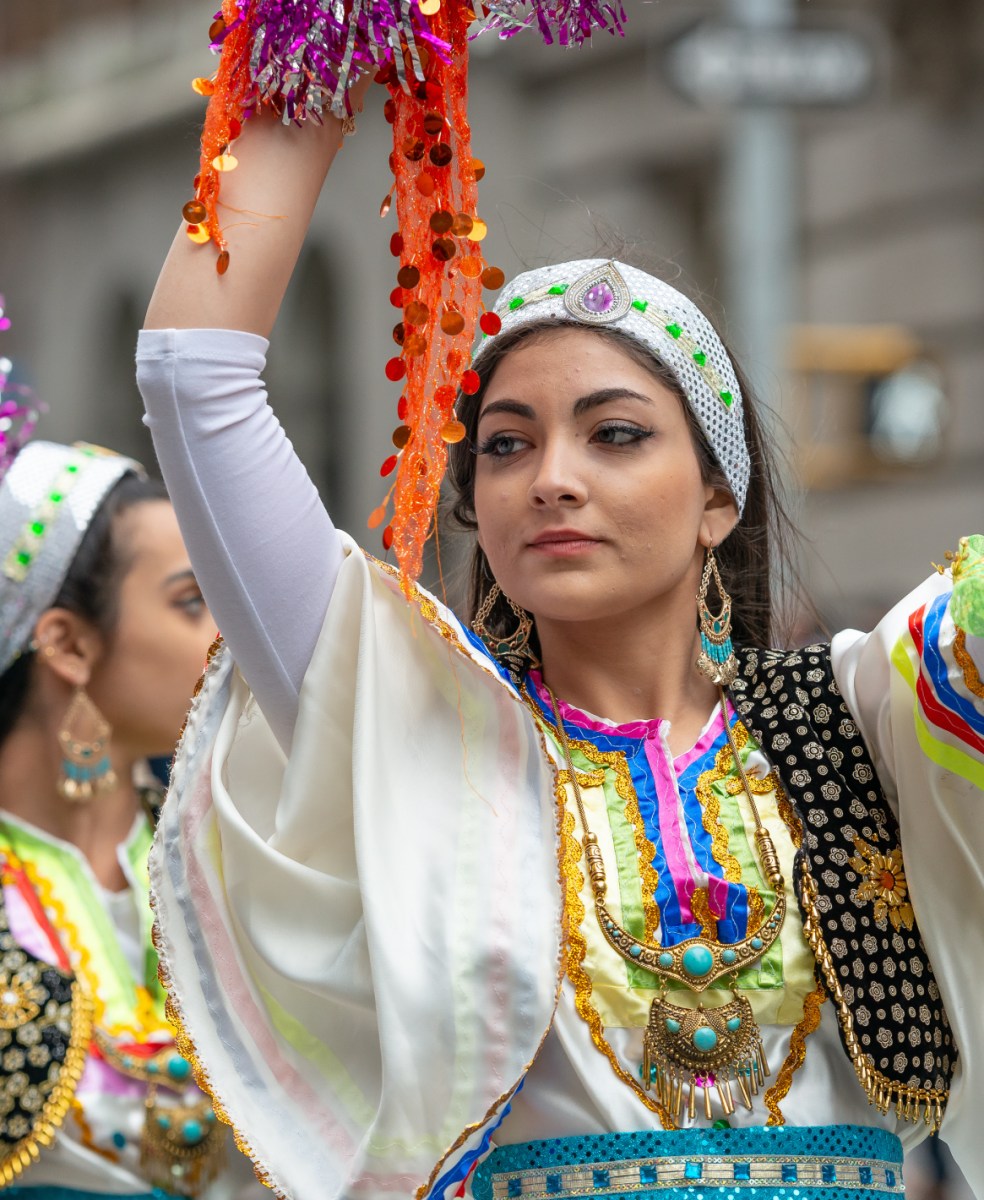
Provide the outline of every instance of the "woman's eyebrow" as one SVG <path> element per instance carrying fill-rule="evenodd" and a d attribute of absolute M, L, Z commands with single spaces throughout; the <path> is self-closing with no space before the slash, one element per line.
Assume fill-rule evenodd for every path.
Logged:
<path fill-rule="evenodd" d="M 612 387 L 597 390 L 577 399 L 573 407 L 573 416 L 578 417 L 600 405 L 622 399 L 634 399 L 651 406 L 653 402 L 651 398 L 628 388 Z M 533 407 L 520 401 L 503 398 L 489 403 L 481 412 L 479 420 L 489 415 L 506 413 L 530 420 L 535 420 L 536 414 Z"/>
<path fill-rule="evenodd" d="M 171 574 L 164 579 L 161 586 L 166 588 L 179 582 L 188 581 L 193 583 L 197 580 L 192 569 L 188 568 Z"/>
<path fill-rule="evenodd" d="M 491 402 L 482 410 L 479 417 L 480 422 L 485 416 L 501 413 L 505 413 L 518 416 L 530 420 L 534 420 L 536 415 L 532 406 L 515 400 L 507 399 L 502 399 Z"/>
<path fill-rule="evenodd" d="M 628 388 L 618 387 L 612 387 L 597 390 L 577 399 L 573 407 L 573 415 L 577 417 L 600 405 L 622 399 L 634 399 L 651 406 L 653 402 L 652 398 Z"/>

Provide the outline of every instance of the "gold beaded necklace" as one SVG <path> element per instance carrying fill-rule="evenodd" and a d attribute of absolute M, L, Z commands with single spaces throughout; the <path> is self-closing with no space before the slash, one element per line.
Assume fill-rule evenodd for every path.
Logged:
<path fill-rule="evenodd" d="M 553 691 L 546 684 L 582 827 L 582 848 L 600 929 L 609 946 L 628 962 L 644 968 L 660 980 L 660 991 L 652 1002 L 643 1041 L 643 1085 L 647 1091 L 655 1089 L 658 1098 L 676 1121 L 680 1119 L 685 1103 L 690 1120 L 696 1116 L 698 1086 L 703 1090 L 705 1117 L 712 1118 L 711 1089 L 715 1089 L 725 1117 L 736 1111 L 733 1084 L 746 1108 L 750 1109 L 761 1080 L 770 1074 L 759 1029 L 749 1002 L 737 989 L 737 971 L 762 959 L 777 939 L 786 914 L 784 882 L 773 841 L 763 824 L 731 730 L 724 688 L 718 690 L 729 746 L 755 821 L 755 841 L 763 871 L 776 896 L 774 908 L 759 930 L 734 944 L 723 944 L 701 935 L 669 947 L 638 940 L 617 921 L 606 904 L 606 873 L 597 835 L 591 833 L 566 731 Z M 677 981 L 699 996 L 719 979 L 730 977 L 731 1001 L 709 1008 L 699 1000 L 695 1008 L 676 1005 L 667 998 L 667 981 Z"/>

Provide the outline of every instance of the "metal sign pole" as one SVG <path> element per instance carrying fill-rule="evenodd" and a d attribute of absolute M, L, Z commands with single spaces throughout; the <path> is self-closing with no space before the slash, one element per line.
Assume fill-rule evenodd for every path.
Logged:
<path fill-rule="evenodd" d="M 725 269 L 723 292 L 728 326 L 738 357 L 746 367 L 753 387 L 782 414 L 783 332 L 797 318 L 796 247 L 796 176 L 794 120 L 787 105 L 762 103 L 736 105 L 729 117 L 722 158 L 721 194 L 723 206 L 724 259 Z M 730 23 L 742 29 L 763 31 L 793 26 L 796 16 L 796 0 L 726 0 Z"/>

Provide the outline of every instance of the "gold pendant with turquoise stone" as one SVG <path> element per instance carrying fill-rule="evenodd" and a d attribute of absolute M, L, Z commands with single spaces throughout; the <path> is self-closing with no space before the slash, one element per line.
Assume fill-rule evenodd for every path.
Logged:
<path fill-rule="evenodd" d="M 723 1116 L 728 1116 L 735 1112 L 735 1089 L 746 1108 L 750 1109 L 763 1079 L 770 1074 L 758 1026 L 749 1001 L 733 989 L 731 1002 L 708 1009 L 700 1002 L 696 1008 L 684 1008 L 667 1001 L 664 990 L 651 1004 L 648 1024 L 644 1034 L 642 1072 L 644 1087 L 655 1092 L 674 1120 L 679 1121 L 686 1105 L 687 1116 L 693 1121 L 697 1111 L 697 1093 L 701 1090 L 704 1115 L 709 1121 L 712 1117 L 712 1090 L 716 1093 Z"/>

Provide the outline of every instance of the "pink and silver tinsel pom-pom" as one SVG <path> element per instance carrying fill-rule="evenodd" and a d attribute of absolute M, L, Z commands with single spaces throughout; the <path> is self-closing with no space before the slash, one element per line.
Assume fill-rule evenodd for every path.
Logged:
<path fill-rule="evenodd" d="M 285 121 L 321 118 L 326 111 L 342 119 L 346 115 L 344 94 L 365 71 L 374 71 L 387 62 L 394 62 L 403 83 L 407 72 L 422 78 L 419 55 L 421 46 L 446 58 L 451 48 L 433 33 L 430 18 L 444 4 L 461 0 L 236 0 L 238 15 L 230 20 L 220 10 L 213 25 L 212 48 L 220 51 L 228 36 L 246 21 L 251 31 L 250 71 L 254 103 L 269 103 L 282 112 Z M 570 0 L 477 0 L 473 7 L 486 18 L 480 32 L 493 32 L 506 39 L 525 29 L 537 29 L 546 44 L 581 45 L 598 30 L 623 35 L 626 16 L 622 3 Z"/>
<path fill-rule="evenodd" d="M 588 0 L 486 0 L 483 6 L 488 19 L 485 25 L 486 30 L 497 31 L 502 38 L 510 37 L 524 29 L 536 28 L 546 44 L 579 45 L 590 39 L 594 31 L 606 31 L 623 36 L 626 17 L 624 5 L 620 3 L 599 3 Z"/>
<path fill-rule="evenodd" d="M 20 450 L 32 435 L 43 407 L 36 401 L 28 388 L 10 382 L 10 375 L 13 369 L 10 359 L 0 353 L 0 482 Z M 9 330 L 11 323 L 4 313 L 5 298 L 0 294 L 0 331 Z"/>

